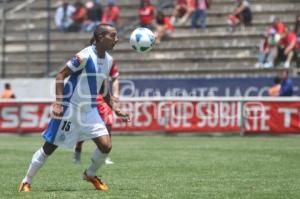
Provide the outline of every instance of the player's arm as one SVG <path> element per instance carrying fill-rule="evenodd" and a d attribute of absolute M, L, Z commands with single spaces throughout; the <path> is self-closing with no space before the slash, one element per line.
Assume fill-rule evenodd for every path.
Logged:
<path fill-rule="evenodd" d="M 112 87 L 113 95 L 115 98 L 119 98 L 119 80 L 116 76 L 116 78 L 112 78 Z"/>
<path fill-rule="evenodd" d="M 103 92 L 100 92 L 105 102 L 110 106 L 117 116 L 122 118 L 122 121 L 127 122 L 131 121 L 130 120 L 130 118 L 129 114 L 122 111 L 120 109 L 118 103 L 119 105 L 119 99 L 116 97 L 111 95 L 107 88 L 108 84 L 108 82 L 106 81 L 104 81 L 100 90 Z M 105 91 L 106 89 L 106 93 Z"/>
<path fill-rule="evenodd" d="M 241 5 L 234 10 L 233 15 L 238 15 L 247 7 L 243 4 Z"/>
<path fill-rule="evenodd" d="M 56 92 L 55 90 L 56 96 L 56 100 L 53 107 L 53 115 L 54 117 L 58 117 L 62 116 L 63 110 L 62 104 L 63 100 L 63 96 L 64 80 L 69 76 L 72 74 L 72 70 L 69 67 L 65 66 L 59 72 L 56 77 Z"/>

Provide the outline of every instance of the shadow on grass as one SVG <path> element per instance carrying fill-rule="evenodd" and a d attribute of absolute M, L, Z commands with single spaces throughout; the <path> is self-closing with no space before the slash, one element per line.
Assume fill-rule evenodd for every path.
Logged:
<path fill-rule="evenodd" d="M 32 191 L 39 192 L 69 192 L 84 191 L 97 191 L 96 189 L 90 188 L 60 188 L 62 189 L 56 188 L 50 188 L 48 189 L 44 189 L 34 190 Z"/>

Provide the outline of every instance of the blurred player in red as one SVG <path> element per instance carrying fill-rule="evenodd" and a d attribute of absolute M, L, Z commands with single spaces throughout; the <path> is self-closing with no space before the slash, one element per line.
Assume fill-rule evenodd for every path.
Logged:
<path fill-rule="evenodd" d="M 112 107 L 110 107 L 109 102 L 106 102 L 102 95 L 98 95 L 96 99 L 97 104 L 97 108 L 100 115 L 105 124 L 108 131 L 110 137 L 111 137 L 111 133 L 113 120 L 113 114 Z M 119 74 L 118 68 L 115 61 L 113 61 L 112 67 L 110 73 L 110 77 L 112 82 L 112 86 L 113 96 L 116 99 L 120 98 L 119 97 L 119 82 L 118 78 Z M 75 149 L 74 156 L 74 163 L 79 164 L 81 160 L 81 157 L 82 145 L 84 141 L 79 141 L 81 142 L 77 142 Z M 105 161 L 106 164 L 113 164 L 112 160 L 108 157 L 107 157 Z"/>

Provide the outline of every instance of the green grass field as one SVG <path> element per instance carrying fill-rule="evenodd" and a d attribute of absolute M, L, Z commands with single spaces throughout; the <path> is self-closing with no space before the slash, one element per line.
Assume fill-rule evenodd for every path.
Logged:
<path fill-rule="evenodd" d="M 5 136 L 0 136 L 0 169 L 1 175 L 0 198 L 41 198 L 100 198 L 141 199 L 145 198 L 170 199 L 238 199 L 273 199 L 286 198 L 295 199 L 300 198 L 300 137 L 214 137 L 192 136 L 114 136 L 111 157 L 116 164 L 102 167 L 99 173 L 111 188 L 108 192 L 95 191 L 92 185 L 82 180 L 81 175 L 87 165 L 94 146 L 92 142 L 87 142 L 84 146 L 82 165 L 73 165 L 72 160 L 72 152 L 60 149 L 55 152 L 53 156 L 49 158 L 44 166 L 34 179 L 31 193 L 18 193 L 17 189 L 20 181 L 26 172 L 29 162 L 34 151 L 41 146 L 43 139 L 39 136 Z"/>

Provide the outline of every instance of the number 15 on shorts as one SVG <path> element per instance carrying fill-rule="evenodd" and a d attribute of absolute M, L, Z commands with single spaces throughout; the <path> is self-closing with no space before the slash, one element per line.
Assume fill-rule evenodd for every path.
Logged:
<path fill-rule="evenodd" d="M 69 121 L 63 121 L 63 124 L 61 130 L 68 132 L 70 129 L 71 122 Z"/>

